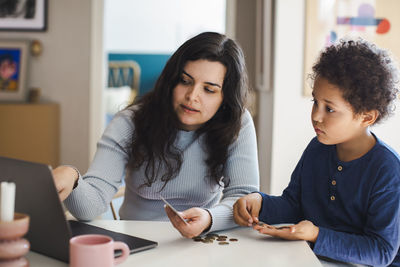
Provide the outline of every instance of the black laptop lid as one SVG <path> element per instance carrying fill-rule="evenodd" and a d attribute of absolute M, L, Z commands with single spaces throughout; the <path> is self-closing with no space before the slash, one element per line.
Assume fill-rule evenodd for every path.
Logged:
<path fill-rule="evenodd" d="M 28 234 L 26 236 L 30 243 L 32 251 L 44 254 L 64 261 L 68 259 L 69 253 L 69 241 L 71 234 L 69 227 L 66 221 L 65 215 L 54 184 L 49 166 L 42 164 L 34 163 L 2 157 L 0 157 L 0 181 L 7 181 L 16 183 L 15 211 L 30 215 L 30 222 Z"/>
<path fill-rule="evenodd" d="M 69 258 L 69 241 L 70 237 L 81 234 L 102 234 L 110 236 L 117 241 L 122 241 L 126 243 L 130 249 L 131 253 L 140 251 L 155 247 L 159 244 L 153 241 L 116 232 L 79 222 L 70 221 L 68 224 L 57 192 L 49 166 L 43 164 L 35 163 L 2 157 L 0 155 L 0 181 L 7 181 L 16 183 L 16 188 L 15 211 L 30 215 L 30 222 L 29 231 L 26 237 L 29 241 L 31 245 L 31 250 L 63 261 L 68 262 Z"/>

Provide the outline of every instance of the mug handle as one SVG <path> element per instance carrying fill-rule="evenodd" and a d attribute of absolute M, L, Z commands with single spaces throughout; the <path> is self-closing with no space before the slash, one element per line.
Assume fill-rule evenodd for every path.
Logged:
<path fill-rule="evenodd" d="M 123 242 L 118 241 L 114 241 L 114 250 L 122 250 L 122 255 L 114 259 L 114 265 L 117 265 L 125 261 L 129 255 L 130 253 L 129 247 Z"/>

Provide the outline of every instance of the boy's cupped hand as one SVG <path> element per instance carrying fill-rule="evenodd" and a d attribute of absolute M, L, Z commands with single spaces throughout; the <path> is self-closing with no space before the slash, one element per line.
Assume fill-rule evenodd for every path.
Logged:
<path fill-rule="evenodd" d="M 271 236 L 278 237 L 283 239 L 292 240 L 304 240 L 309 241 L 315 243 L 317 239 L 319 231 L 319 228 L 312 223 L 312 222 L 307 220 L 303 220 L 297 224 L 281 228 L 277 228 L 273 226 L 266 224 L 255 224 L 252 228 L 263 234 L 267 234 Z"/>

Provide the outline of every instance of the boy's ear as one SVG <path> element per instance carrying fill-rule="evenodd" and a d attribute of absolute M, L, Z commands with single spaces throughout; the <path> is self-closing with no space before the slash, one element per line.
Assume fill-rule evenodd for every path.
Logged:
<path fill-rule="evenodd" d="M 363 118 L 362 121 L 363 125 L 366 126 L 366 127 L 374 124 L 379 115 L 379 112 L 376 110 L 373 110 L 369 111 L 363 112 L 362 117 Z"/>

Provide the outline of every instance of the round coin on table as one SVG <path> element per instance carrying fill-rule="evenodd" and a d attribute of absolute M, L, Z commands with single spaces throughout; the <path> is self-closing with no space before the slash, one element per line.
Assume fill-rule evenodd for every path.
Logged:
<path fill-rule="evenodd" d="M 217 238 L 220 236 L 217 234 L 207 234 L 206 237 L 213 237 Z"/>
<path fill-rule="evenodd" d="M 198 236 L 191 238 L 196 242 L 208 243 L 212 243 L 215 241 L 213 240 L 218 241 L 218 244 L 221 245 L 229 245 L 229 241 L 233 242 L 237 242 L 239 240 L 236 238 L 229 238 L 229 240 L 228 241 L 228 236 L 224 235 L 211 234 L 207 234 L 206 236 Z"/>

